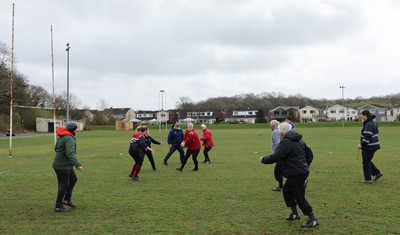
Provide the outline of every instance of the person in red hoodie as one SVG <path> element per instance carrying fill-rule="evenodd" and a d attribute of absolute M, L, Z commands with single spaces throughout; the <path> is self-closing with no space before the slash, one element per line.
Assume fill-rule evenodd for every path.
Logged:
<path fill-rule="evenodd" d="M 134 134 L 130 142 L 129 153 L 133 159 L 134 159 L 135 163 L 132 168 L 131 172 L 129 176 L 130 177 L 134 180 L 139 181 L 139 177 L 138 175 L 140 171 L 143 162 L 144 156 L 146 151 L 150 151 L 153 152 L 153 150 L 146 144 L 145 135 L 147 135 L 148 129 L 145 125 L 140 128 L 140 132 Z"/>
<path fill-rule="evenodd" d="M 55 148 L 56 155 L 52 165 L 54 169 L 57 176 L 58 182 L 58 191 L 55 208 L 55 212 L 68 212 L 69 210 L 62 205 L 66 205 L 72 208 L 77 207 L 71 200 L 74 187 L 78 179 L 73 168 L 75 167 L 78 171 L 83 171 L 83 166 L 81 165 L 76 157 L 76 142 L 75 138 L 77 126 L 76 123 L 68 122 L 65 127 L 63 126 L 57 128 L 56 133 L 58 137 Z"/>
<path fill-rule="evenodd" d="M 185 132 L 183 141 L 181 144 L 182 147 L 187 147 L 187 149 L 185 157 L 182 163 L 181 162 L 181 167 L 180 167 L 175 170 L 182 171 L 183 171 L 183 169 L 186 164 L 189 157 L 191 156 L 195 166 L 193 170 L 191 171 L 198 171 L 198 164 L 197 157 L 200 151 L 201 147 L 200 139 L 199 139 L 198 135 L 194 129 L 193 127 L 193 123 L 188 123 L 187 125 L 187 129 Z"/>
<path fill-rule="evenodd" d="M 204 148 L 203 152 L 205 159 L 203 162 L 204 163 L 209 164 L 211 163 L 208 152 L 211 151 L 211 150 L 214 145 L 213 139 L 212 135 L 210 131 L 204 123 L 203 125 L 202 123 L 201 128 L 203 132 L 203 137 L 200 139 L 203 143 Z"/>

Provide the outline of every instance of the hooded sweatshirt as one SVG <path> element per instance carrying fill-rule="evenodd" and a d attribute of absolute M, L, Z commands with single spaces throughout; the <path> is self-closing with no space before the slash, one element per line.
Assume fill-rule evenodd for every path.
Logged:
<path fill-rule="evenodd" d="M 286 177 L 291 177 L 295 176 L 309 173 L 309 165 L 306 159 L 305 154 L 305 149 L 306 145 L 302 140 L 302 134 L 301 134 L 295 130 L 289 130 L 285 135 L 272 154 L 263 158 L 261 163 L 267 164 L 271 164 L 282 160 L 283 166 L 283 175 Z"/>
<path fill-rule="evenodd" d="M 69 131 L 64 127 L 58 127 L 56 131 L 56 133 L 58 137 L 57 142 L 55 146 L 55 150 L 56 154 L 55 158 L 53 162 L 53 168 L 59 170 L 72 170 L 74 166 L 77 167 L 81 166 L 76 157 L 76 141 L 74 135 L 74 134 Z"/>

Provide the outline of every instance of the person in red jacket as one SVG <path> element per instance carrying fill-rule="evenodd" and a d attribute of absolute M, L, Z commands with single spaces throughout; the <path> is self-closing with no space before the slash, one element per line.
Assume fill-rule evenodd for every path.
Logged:
<path fill-rule="evenodd" d="M 203 132 L 203 137 L 200 139 L 203 143 L 204 148 L 203 152 L 205 159 L 203 162 L 204 163 L 209 164 L 211 163 L 208 152 L 211 150 L 214 145 L 214 144 L 211 132 L 210 131 L 204 123 L 203 125 L 202 123 L 201 128 Z"/>
<path fill-rule="evenodd" d="M 193 170 L 191 171 L 198 171 L 198 164 L 197 157 L 200 151 L 201 147 L 200 139 L 199 139 L 198 135 L 194 129 L 193 127 L 193 123 L 188 123 L 187 125 L 187 129 L 185 132 L 183 141 L 181 144 L 182 147 L 187 147 L 187 149 L 185 157 L 180 167 L 175 170 L 182 171 L 183 171 L 183 169 L 186 164 L 189 157 L 191 156 L 195 166 Z"/>

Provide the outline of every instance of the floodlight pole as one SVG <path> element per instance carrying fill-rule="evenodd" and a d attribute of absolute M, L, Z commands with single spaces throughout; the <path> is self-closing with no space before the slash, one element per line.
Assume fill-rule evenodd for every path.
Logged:
<path fill-rule="evenodd" d="M 344 90 L 345 86 L 341 86 L 338 88 L 342 89 L 342 99 L 343 113 L 343 118 L 342 127 L 344 127 L 345 117 L 345 113 L 344 98 Z"/>
<path fill-rule="evenodd" d="M 161 90 L 159 91 L 161 95 L 161 118 L 159 127 L 159 131 L 161 131 L 163 122 L 162 112 L 164 111 L 164 94 L 165 90 Z"/>
<path fill-rule="evenodd" d="M 69 105 L 70 107 L 69 100 L 69 52 L 70 48 L 69 43 L 66 44 L 67 48 L 66 47 L 67 55 L 67 95 L 66 112 L 66 121 L 69 122 Z"/>

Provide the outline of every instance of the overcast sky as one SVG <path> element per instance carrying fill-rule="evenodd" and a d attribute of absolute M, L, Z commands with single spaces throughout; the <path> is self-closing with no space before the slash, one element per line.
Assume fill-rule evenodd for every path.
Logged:
<path fill-rule="evenodd" d="M 0 0 L 0 41 L 11 47 L 12 3 L 15 3 L 15 53 L 17 70 L 25 75 L 31 85 L 39 85 L 52 93 L 50 24 L 53 28 L 55 67 L 55 89 L 58 94 L 67 90 L 67 61 L 66 42 L 70 43 L 70 92 L 78 97 L 83 106 L 100 109 L 102 101 L 115 108 L 130 107 L 136 110 L 152 110 L 161 108 L 160 90 L 164 90 L 164 108 L 173 109 L 180 97 L 188 97 L 197 102 L 211 97 L 230 96 L 250 93 L 279 92 L 287 96 L 298 94 L 312 98 L 341 99 L 343 85 L 345 98 L 381 96 L 400 92 L 400 1 L 392 0 L 176 0 Z"/>

